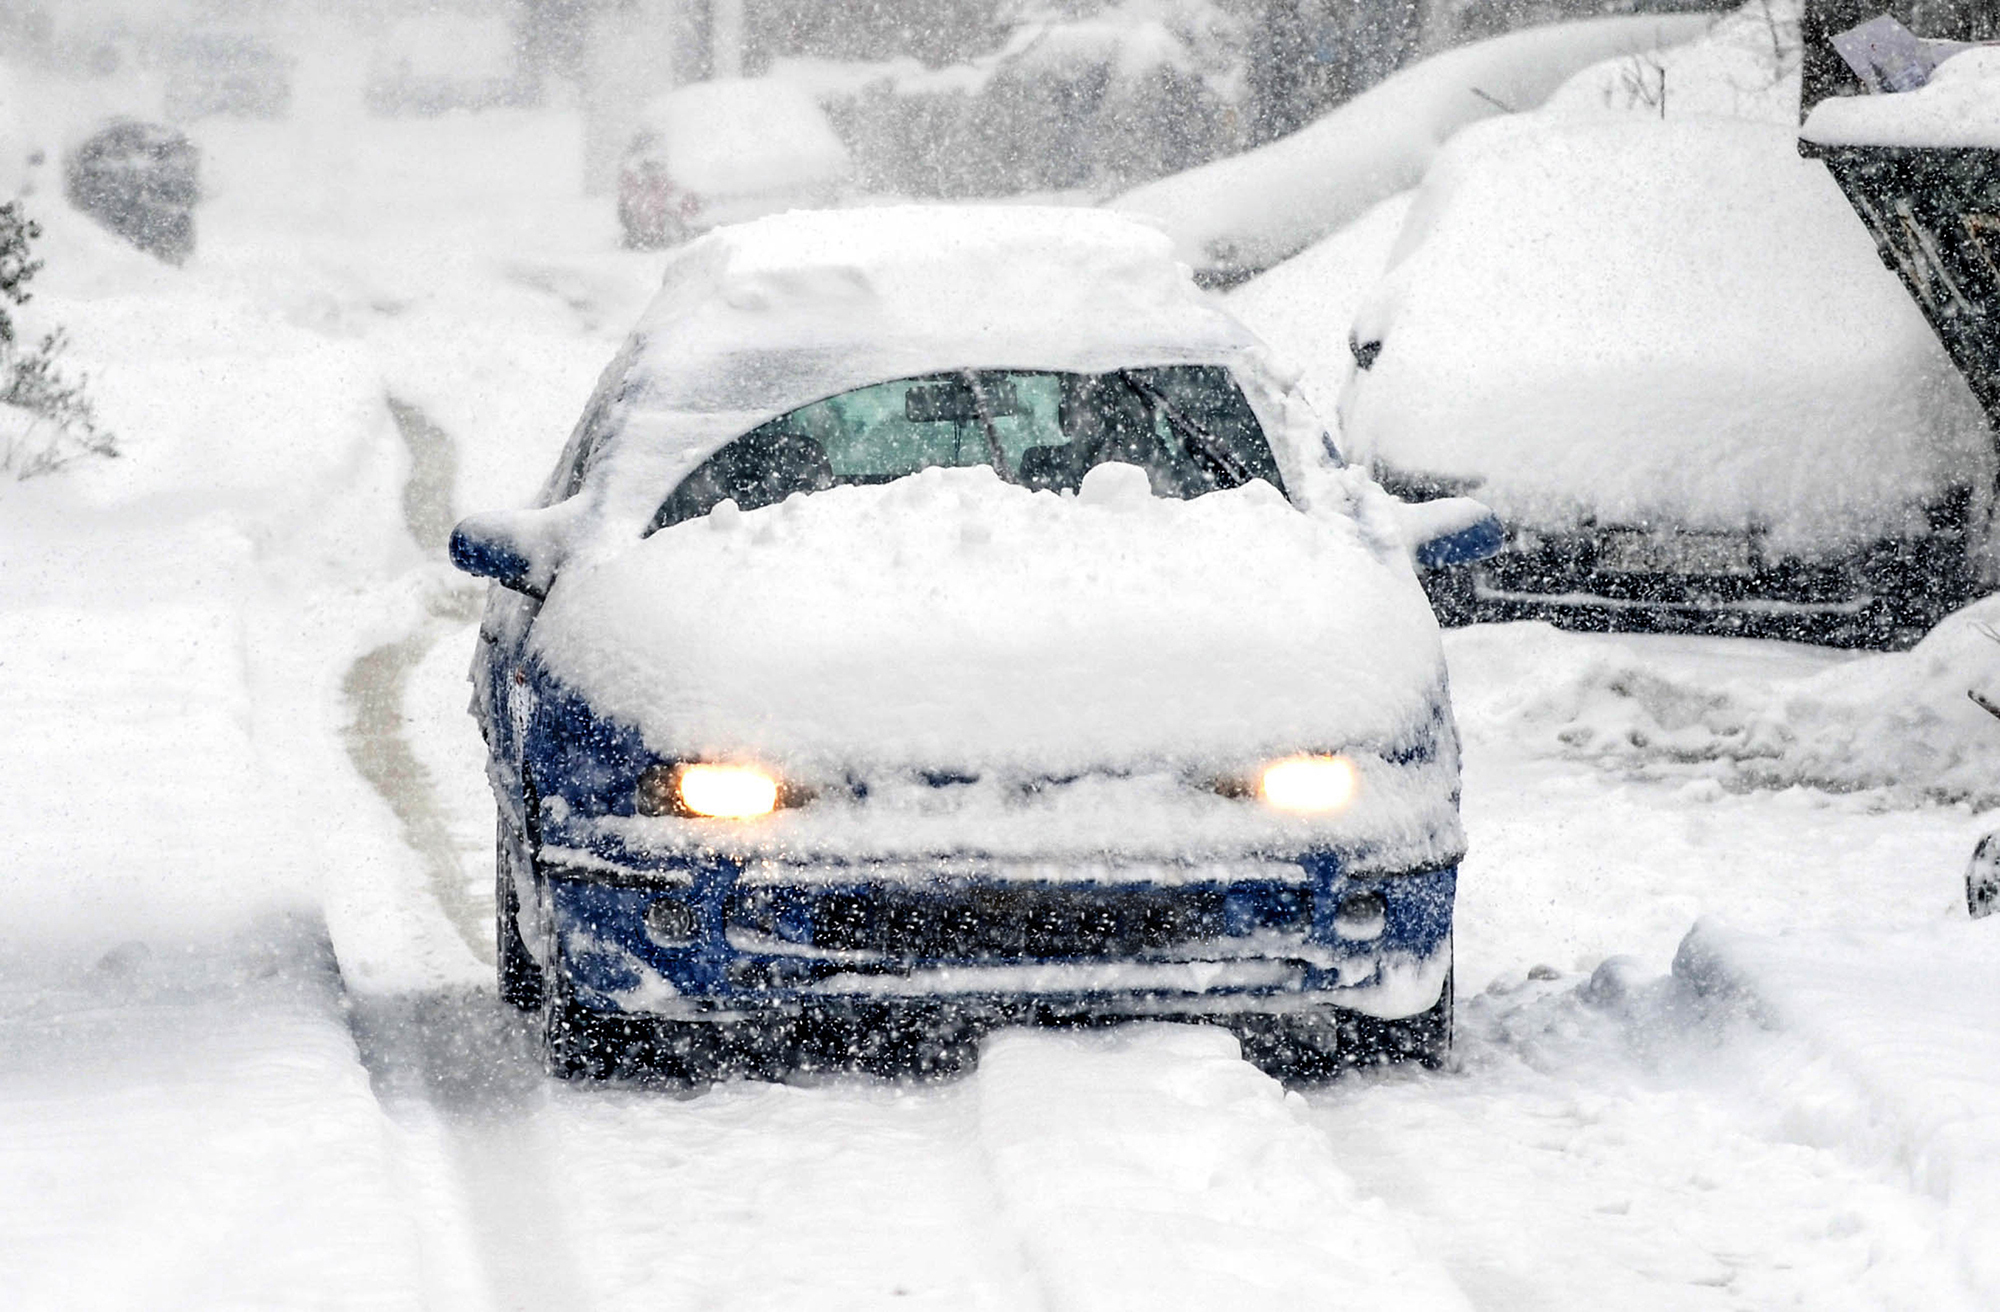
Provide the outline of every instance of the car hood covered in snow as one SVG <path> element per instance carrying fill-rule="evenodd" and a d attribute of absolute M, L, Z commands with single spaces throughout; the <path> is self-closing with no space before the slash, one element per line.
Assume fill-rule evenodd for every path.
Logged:
<path fill-rule="evenodd" d="M 931 470 L 890 485 L 837 488 L 744 514 L 731 506 L 661 532 L 624 554 L 564 575 L 534 628 L 535 657 L 603 714 L 639 727 L 649 748 L 664 755 L 750 755 L 782 765 L 818 768 L 863 763 L 931 769 L 1119 770 L 1167 762 L 1238 766 L 1288 752 L 1405 743 L 1430 714 L 1444 679 L 1437 628 L 1408 568 L 1391 569 L 1352 521 L 1323 522 L 1300 513 L 1265 482 L 1184 502 L 1153 498 L 1139 469 L 1101 466 L 1074 497 L 1007 486 L 989 469 Z"/>
<path fill-rule="evenodd" d="M 1007 486 L 989 469 L 931 470 L 888 485 L 836 488 L 744 514 L 728 504 L 560 579 L 533 631 L 533 659 L 604 717 L 636 728 L 658 756 L 756 760 L 797 781 L 835 784 L 817 803 L 727 835 L 693 821 L 606 818 L 620 841 L 645 846 L 720 843 L 746 853 L 875 855 L 918 848 L 1025 854 L 1106 851 L 1162 856 L 1339 846 L 1389 870 L 1447 863 L 1458 858 L 1457 755 L 1437 626 L 1406 561 L 1352 519 L 1305 516 L 1262 481 L 1185 502 L 1152 497 L 1142 470 L 1113 464 L 1093 470 L 1076 496 Z M 1347 752 L 1360 777 L 1354 804 L 1337 815 L 1298 818 L 1208 786 L 1291 752 Z M 865 781 L 866 801 L 845 796 L 840 781 Z"/>

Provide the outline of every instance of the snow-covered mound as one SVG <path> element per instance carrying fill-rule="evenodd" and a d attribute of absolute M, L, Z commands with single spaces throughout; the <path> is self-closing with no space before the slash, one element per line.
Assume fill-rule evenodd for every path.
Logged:
<path fill-rule="evenodd" d="M 1180 258 L 1199 269 L 1251 271 L 1268 268 L 1362 214 L 1376 203 L 1417 184 L 1442 144 L 1468 124 L 1497 114 L 1534 108 L 1575 72 L 1607 58 L 1641 52 L 1690 38 L 1709 21 L 1702 15 L 1603 18 L 1527 29 L 1448 51 L 1399 72 L 1302 130 L 1258 149 L 1141 186 L 1107 203 L 1116 209 L 1156 217 L 1173 236 Z"/>
<path fill-rule="evenodd" d="M 2000 149 L 2000 46 L 1965 50 L 1940 64 L 1927 84 L 1910 92 L 1830 98 L 1815 106 L 1801 133 L 1806 139 L 1824 144 L 1843 144 Z"/>
<path fill-rule="evenodd" d="M 2000 803 L 2000 722 L 1970 700 L 1971 690 L 2000 705 L 2000 600 L 1989 597 L 1951 616 L 1911 651 L 1858 657 L 1803 676 L 1758 678 L 1739 673 L 1719 678 L 1649 654 L 1645 644 L 1579 646 L 1541 625 L 1482 626 L 1453 635 L 1451 654 L 1455 670 L 1477 669 L 1477 679 L 1455 681 L 1456 701 L 1469 732 L 1517 735 L 1548 751 L 1586 759 L 1620 770 L 1691 772 L 1735 788 L 1812 787 L 1831 791 L 1882 790 L 1899 801 L 1970 800 L 1983 807 Z"/>
<path fill-rule="evenodd" d="M 1092 471 L 1075 498 L 1004 485 L 991 469 L 933 470 L 887 485 L 837 488 L 744 514 L 732 507 L 663 531 L 621 556 L 563 574 L 533 630 L 536 655 L 562 681 L 584 692 L 599 712 L 638 726 L 660 753 L 755 752 L 779 764 L 951 767 L 1013 766 L 1047 772 L 1181 762 L 1241 766 L 1288 752 L 1410 742 L 1426 729 L 1443 676 L 1437 629 L 1409 571 L 1385 564 L 1352 520 L 1307 517 L 1264 482 L 1183 502 L 1152 497 L 1140 470 L 1111 464 Z"/>
<path fill-rule="evenodd" d="M 1741 8 L 1721 16 L 1696 39 L 1654 51 L 1608 59 L 1579 72 L 1546 101 L 1542 112 L 1554 114 L 1636 113 L 1655 118 L 1724 117 L 1797 125 L 1800 96 L 1801 69 L 1800 0 L 1749 0 Z"/>
<path fill-rule="evenodd" d="M 1955 482 L 1991 485 L 1994 456 L 1982 413 L 1821 165 L 1798 159 L 1791 132 L 1775 124 L 1719 119 L 1662 120 L 1623 114 L 1582 118 L 1523 117 L 1481 125 L 1458 138 L 1428 178 L 1401 239 L 1395 266 L 1355 321 L 1356 339 L 1383 343 L 1372 369 L 1356 377 L 1342 419 L 1350 444 L 1402 469 L 1478 480 L 1478 494 L 1506 519 L 1530 527 L 1565 531 L 1584 520 L 1766 530 L 1771 550 L 1808 556 L 1926 531 L 1921 507 Z"/>
<path fill-rule="evenodd" d="M 795 189 L 801 191 L 842 182 L 850 171 L 847 151 L 810 95 L 794 84 L 770 79 L 716 79 L 680 87 L 646 105 L 641 129 L 654 135 L 651 149 L 661 156 L 675 185 L 706 198 L 747 196 Z"/>

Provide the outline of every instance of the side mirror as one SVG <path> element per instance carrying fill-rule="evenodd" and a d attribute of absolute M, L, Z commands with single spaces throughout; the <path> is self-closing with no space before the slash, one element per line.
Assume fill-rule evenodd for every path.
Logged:
<path fill-rule="evenodd" d="M 1396 502 L 1396 516 L 1403 538 L 1418 565 L 1431 570 L 1486 559 L 1498 553 L 1505 543 L 1505 530 L 1496 516 L 1482 502 L 1466 497 L 1450 497 L 1416 503 Z"/>
<path fill-rule="evenodd" d="M 459 522 L 451 533 L 448 546 L 450 560 L 456 568 L 471 575 L 492 580 L 510 589 L 538 599 L 545 596 L 549 582 L 545 551 L 537 551 L 530 545 L 534 538 L 523 518 L 535 512 L 501 511 L 471 515 Z"/>

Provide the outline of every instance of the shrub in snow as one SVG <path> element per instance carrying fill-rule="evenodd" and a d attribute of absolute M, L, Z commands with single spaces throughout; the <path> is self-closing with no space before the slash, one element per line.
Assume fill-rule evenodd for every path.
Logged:
<path fill-rule="evenodd" d="M 1794 126 L 1798 120 L 1802 58 L 1801 29 L 1802 0 L 1751 0 L 1718 19 L 1701 40 L 1601 62 L 1576 75 L 1547 101 L 1551 113 L 1635 112 L 1656 118 L 1710 116 L 1752 119 Z"/>
<path fill-rule="evenodd" d="M 1691 36 L 1703 26 L 1702 18 L 1612 19 L 1532 29 L 1451 50 L 1404 69 L 1290 136 L 1251 151 L 1147 184 L 1108 202 L 1116 208 L 1153 217 L 1173 236 L 1181 258 L 1214 281 L 1235 280 L 1283 261 L 1389 197 L 1418 184 L 1442 145 L 1467 125 L 1503 112 L 1537 107 L 1579 69 Z"/>
<path fill-rule="evenodd" d="M 22 478 L 55 470 L 82 455 L 116 456 L 114 436 L 99 428 L 82 380 L 66 380 L 58 364 L 67 342 L 60 328 L 45 334 L 32 349 L 22 349 L 8 305 L 19 306 L 31 298 L 25 286 L 42 265 L 32 257 L 31 244 L 40 234 L 39 226 L 24 215 L 17 201 L 0 206 L 0 469 Z"/>

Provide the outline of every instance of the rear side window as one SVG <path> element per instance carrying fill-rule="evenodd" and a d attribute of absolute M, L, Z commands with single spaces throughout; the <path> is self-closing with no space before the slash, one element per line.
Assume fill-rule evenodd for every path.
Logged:
<path fill-rule="evenodd" d="M 609 433 L 614 405 L 627 392 L 627 373 L 644 344 L 644 335 L 634 334 L 601 374 L 583 413 L 573 429 L 554 470 L 544 487 L 540 505 L 553 505 L 574 496 L 580 489 L 588 469 Z"/>
<path fill-rule="evenodd" d="M 1267 440 L 1248 402 L 1225 367 L 1171 366 L 1093 374 L 1028 371 L 961 371 L 876 384 L 815 402 L 770 421 L 719 450 L 688 476 L 660 507 L 653 530 L 705 514 L 725 498 L 748 510 L 833 486 L 889 482 L 931 467 L 991 466 L 1007 481 L 1036 489 L 1074 491 L 1090 468 L 1108 462 L 1130 463 L 1146 470 L 1155 495 L 1186 499 L 1260 478 L 1284 488 Z"/>

